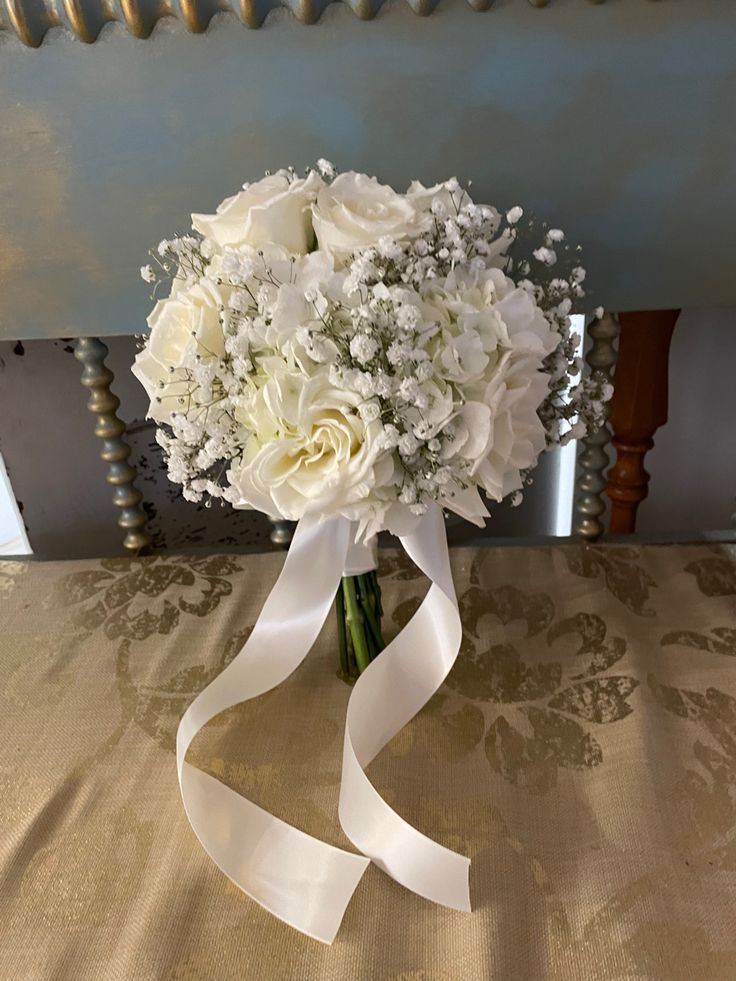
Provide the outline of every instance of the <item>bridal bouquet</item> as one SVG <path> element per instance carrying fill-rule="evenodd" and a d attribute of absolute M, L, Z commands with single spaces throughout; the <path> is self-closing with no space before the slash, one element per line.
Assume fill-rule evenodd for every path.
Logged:
<path fill-rule="evenodd" d="M 328 161 L 301 176 L 289 168 L 267 176 L 225 200 L 214 215 L 192 215 L 193 233 L 161 242 L 142 274 L 159 297 L 133 371 L 146 389 L 171 479 L 182 486 L 185 499 L 209 503 L 214 499 L 300 523 L 284 572 L 302 593 L 300 616 L 311 602 L 317 631 L 336 593 L 342 673 L 360 678 L 350 699 L 379 698 L 392 723 L 378 739 L 348 723 L 340 818 L 349 838 L 397 879 L 438 901 L 464 906 L 459 885 L 455 903 L 445 893 L 453 873 L 428 852 L 423 861 L 437 867 L 437 886 L 419 886 L 413 873 L 394 868 L 362 825 L 371 806 L 363 802 L 362 817 L 350 816 L 350 795 L 366 792 L 359 774 L 396 728 L 419 709 L 449 670 L 459 645 L 456 603 L 443 558 L 442 511 L 450 511 L 480 526 L 488 515 L 486 503 L 510 496 L 516 504 L 542 451 L 600 425 L 608 392 L 597 378 L 581 380 L 569 313 L 583 294 L 584 273 L 560 230 L 543 228 L 526 255 L 520 254 L 522 209 L 514 207 L 504 215 L 473 197 L 455 178 L 428 188 L 415 180 L 403 194 L 361 173 L 338 173 Z M 393 531 L 441 592 L 428 594 L 429 610 L 382 654 L 381 601 L 372 548 L 377 532 Z M 397 696 L 392 658 L 402 655 L 401 681 L 411 676 L 409 643 L 439 646 L 441 667 L 432 675 L 430 654 L 417 665 L 413 689 Z M 227 862 L 202 832 L 207 815 L 194 815 L 191 793 L 187 811 L 206 848 L 227 871 Z M 305 926 L 296 912 L 280 916 L 323 940 L 336 925 Z M 282 594 L 281 613 L 280 643 L 288 639 L 289 602 Z M 246 876 L 244 888 L 271 909 L 276 905 Z M 267 690 L 260 682 L 235 700 Z M 181 777 L 188 735 L 179 744 Z M 273 636 L 260 643 L 274 653 Z M 392 697 L 406 704 L 393 711 Z"/>
<path fill-rule="evenodd" d="M 564 241 L 563 232 L 551 229 L 525 262 L 509 258 L 522 211 L 515 207 L 503 217 L 492 207 L 476 204 L 455 178 L 429 188 L 415 181 L 403 195 L 363 174 L 337 173 L 327 161 L 301 179 L 290 169 L 270 175 L 222 202 L 216 215 L 193 215 L 194 234 L 162 242 L 142 274 L 158 288 L 170 282 L 170 295 L 159 300 L 148 321 L 151 329 L 133 370 L 151 397 L 150 416 L 161 425 L 156 436 L 166 455 L 169 475 L 191 501 L 217 499 L 293 521 L 309 514 L 342 515 L 356 524 L 357 541 L 370 541 L 382 528 L 405 534 L 433 502 L 480 526 L 489 514 L 480 492 L 495 502 L 511 494 L 516 504 L 542 449 L 583 433 L 601 420 L 604 395 L 595 379 L 570 384 L 580 370 L 569 315 L 574 301 L 583 295 L 584 269 L 568 261 L 567 275 L 551 275 Z M 346 578 L 338 596 L 341 647 L 341 664 L 346 675 L 364 669 L 382 647 L 379 588 L 373 571 Z"/>

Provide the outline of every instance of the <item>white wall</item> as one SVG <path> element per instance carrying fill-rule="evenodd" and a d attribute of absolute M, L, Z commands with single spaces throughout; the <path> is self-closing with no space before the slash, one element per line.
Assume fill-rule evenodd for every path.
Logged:
<path fill-rule="evenodd" d="M 14 497 L 2 456 L 0 454 L 0 555 L 14 555 L 27 554 L 31 551 L 20 514 Z"/>

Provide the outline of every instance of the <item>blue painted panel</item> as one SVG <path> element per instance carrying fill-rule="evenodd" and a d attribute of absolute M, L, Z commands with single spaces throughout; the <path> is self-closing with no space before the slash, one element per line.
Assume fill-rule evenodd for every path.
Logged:
<path fill-rule="evenodd" d="M 189 211 L 208 211 L 246 180 L 291 161 L 299 168 L 324 155 L 343 168 L 366 169 L 401 187 L 415 176 L 427 181 L 451 174 L 474 179 L 476 196 L 504 206 L 520 202 L 584 242 L 590 283 L 598 288 L 591 302 L 615 309 L 736 303 L 736 179 L 736 5 L 722 0 L 618 0 L 599 6 L 564 0 L 540 11 L 522 0 L 498 0 L 487 13 L 473 12 L 463 0 L 445 0 L 429 18 L 417 18 L 404 4 L 382 9 L 375 21 L 361 23 L 344 5 L 329 7 L 318 24 L 307 28 L 287 13 L 274 13 L 260 30 L 250 31 L 228 14 L 216 17 L 205 36 L 188 35 L 177 22 L 162 22 L 144 42 L 113 25 L 89 48 L 59 32 L 34 51 L 7 36 L 0 39 L 0 336 L 16 338 L 126 333 L 140 331 L 150 302 L 137 270 L 159 238 L 187 227 Z"/>

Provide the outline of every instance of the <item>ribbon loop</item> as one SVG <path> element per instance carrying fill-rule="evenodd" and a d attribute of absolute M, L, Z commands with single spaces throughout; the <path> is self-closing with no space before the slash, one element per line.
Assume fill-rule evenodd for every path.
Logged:
<path fill-rule="evenodd" d="M 429 592 L 409 623 L 357 680 L 349 700 L 346 723 L 339 815 L 343 830 L 352 843 L 392 877 L 416 893 L 445 906 L 470 911 L 469 860 L 424 836 L 393 811 L 372 785 L 363 771 L 383 747 L 410 721 L 439 688 L 455 662 L 462 640 L 462 626 L 452 579 L 444 524 L 440 508 L 435 504 L 429 508 L 415 531 L 399 540 L 409 556 L 432 583 Z"/>
<path fill-rule="evenodd" d="M 369 862 L 366 858 L 339 849 L 297 830 L 185 761 L 186 751 L 197 732 L 216 715 L 234 705 L 262 694 L 281 683 L 296 669 L 311 648 L 329 612 L 339 583 L 350 542 L 350 523 L 343 517 L 320 522 L 316 517 L 304 517 L 299 524 L 280 575 L 245 646 L 223 672 L 191 703 L 180 723 L 177 734 L 177 766 L 183 803 L 193 830 L 212 859 L 239 888 L 277 916 L 306 934 L 329 944 L 334 939 L 348 903 Z"/>
<path fill-rule="evenodd" d="M 177 766 L 184 809 L 197 836 L 210 857 L 238 887 L 278 917 L 308 935 L 327 943 L 333 941 L 346 909 L 370 859 L 399 882 L 424 897 L 453 908 L 469 910 L 468 860 L 426 837 L 395 813 L 369 782 L 363 769 L 437 691 L 457 658 L 462 633 L 441 510 L 433 504 L 412 534 L 400 539 L 409 556 L 433 584 L 412 620 L 358 679 L 348 700 L 339 815 L 344 832 L 364 855 L 349 853 L 299 831 L 185 761 L 186 751 L 199 730 L 216 715 L 234 705 L 267 692 L 287 678 L 305 658 L 326 619 L 343 574 L 367 562 L 374 569 L 375 559 L 366 548 L 353 549 L 354 528 L 347 519 L 308 516 L 300 520 L 283 568 L 244 647 L 219 676 L 195 698 L 180 721 L 177 736 Z"/>

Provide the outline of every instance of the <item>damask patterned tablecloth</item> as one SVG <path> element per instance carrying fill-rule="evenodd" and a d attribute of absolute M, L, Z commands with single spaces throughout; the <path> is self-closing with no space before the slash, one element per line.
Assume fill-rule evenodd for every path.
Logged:
<path fill-rule="evenodd" d="M 239 892 L 208 859 L 188 826 L 179 797 L 174 758 L 175 727 L 188 703 L 242 646 L 281 564 L 281 556 L 162 557 L 40 564 L 0 563 L 0 979 L 266 981 L 487 981 L 607 980 L 728 981 L 736 980 L 736 548 L 727 546 L 568 546 L 453 551 L 453 566 L 466 630 L 461 655 L 447 682 L 424 711 L 391 742 L 368 771 L 377 787 L 402 816 L 444 844 L 471 856 L 472 915 L 439 908 L 405 890 L 372 866 L 359 886 L 334 945 L 326 947 L 293 931 Z M 222 714 L 195 739 L 190 760 L 303 830 L 349 848 L 336 819 L 344 716 L 350 689 L 336 676 L 335 627 L 330 621 L 306 663 L 278 690 Z M 406 559 L 390 551 L 381 562 L 389 634 L 407 621 L 427 586 Z"/>

